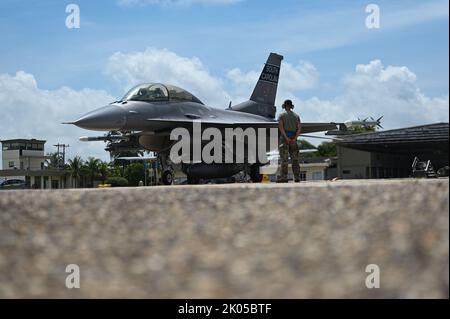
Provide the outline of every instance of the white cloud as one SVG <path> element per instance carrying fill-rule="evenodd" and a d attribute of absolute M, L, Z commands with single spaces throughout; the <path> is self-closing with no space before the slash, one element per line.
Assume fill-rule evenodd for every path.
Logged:
<path fill-rule="evenodd" d="M 319 73 L 312 63 L 301 61 L 295 66 L 287 62 L 283 62 L 281 68 L 280 86 L 289 91 L 296 91 L 315 87 L 319 78 Z M 255 84 L 262 70 L 258 71 L 254 70 L 244 73 L 238 68 L 234 68 L 227 73 L 228 78 L 237 85 L 243 85 L 247 87 L 253 87 Z"/>
<path fill-rule="evenodd" d="M 417 85 L 416 80 L 416 75 L 405 66 L 392 66 L 384 67 L 380 60 L 375 60 L 365 65 L 357 65 L 354 74 L 348 76 L 343 80 L 346 87 L 345 94 L 337 99 L 344 107 L 348 106 L 348 111 L 377 115 L 385 115 L 386 127 L 405 126 L 441 121 L 448 121 L 448 110 L 449 100 L 448 96 L 431 98 L 424 94 Z"/>
<path fill-rule="evenodd" d="M 84 156 L 93 155 L 105 159 L 109 157 L 98 144 L 83 143 L 78 141 L 78 137 L 85 134 L 86 132 L 71 125 L 62 125 L 60 122 L 74 120 L 83 114 L 95 108 L 105 105 L 114 99 L 104 91 L 85 89 L 78 91 L 65 87 L 55 90 L 44 90 L 39 88 L 33 75 L 19 70 L 15 75 L 0 74 L 0 111 L 2 115 L 2 122 L 0 128 L 0 139 L 21 138 L 47 139 L 46 152 L 55 151 L 52 145 L 58 142 L 69 144 L 68 155 L 80 154 Z"/>
<path fill-rule="evenodd" d="M 416 84 L 416 75 L 405 66 L 383 66 L 382 62 L 376 59 L 367 64 L 360 64 L 355 67 L 355 72 L 344 77 L 342 81 L 343 85 L 343 93 L 331 100 L 322 100 L 315 98 L 305 100 L 297 99 L 300 111 L 312 121 L 319 120 L 323 121 L 328 120 L 344 120 L 370 116 L 377 117 L 384 115 L 383 124 L 384 128 L 394 128 L 438 122 L 448 122 L 449 110 L 449 94 L 441 97 L 427 97 Z"/>
<path fill-rule="evenodd" d="M 319 78 L 319 73 L 315 67 L 310 62 L 300 61 L 296 66 L 287 62 L 282 62 L 280 79 L 278 91 L 279 95 L 293 94 L 299 91 L 314 88 L 318 84 Z M 261 70 L 252 70 L 244 73 L 238 68 L 234 68 L 227 72 L 227 78 L 232 84 L 232 93 L 237 103 L 248 99 L 260 75 Z"/>
<path fill-rule="evenodd" d="M 319 78 L 319 73 L 315 67 L 311 63 L 302 61 L 295 66 L 288 63 L 283 63 L 282 68 L 282 72 L 280 80 L 280 88 L 289 91 L 296 91 L 313 88 L 317 85 Z"/>
<path fill-rule="evenodd" d="M 122 85 L 123 89 L 125 90 L 140 83 L 149 82 L 158 82 L 171 84 L 179 86 L 189 91 L 205 103 L 215 106 L 221 106 L 225 107 L 230 99 L 229 95 L 225 90 L 221 79 L 210 74 L 207 69 L 197 57 L 188 58 L 180 56 L 166 49 L 149 48 L 142 52 L 124 53 L 117 52 L 110 57 L 107 67 L 106 73 Z"/>
<path fill-rule="evenodd" d="M 210 6 L 211 5 L 227 5 L 237 3 L 245 0 L 118 0 L 117 3 L 121 6 L 137 6 L 158 5 L 164 7 L 186 7 L 197 4 Z"/>

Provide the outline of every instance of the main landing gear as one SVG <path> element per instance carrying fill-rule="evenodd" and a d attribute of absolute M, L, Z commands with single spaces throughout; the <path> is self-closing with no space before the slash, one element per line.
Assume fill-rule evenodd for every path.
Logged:
<path fill-rule="evenodd" d="M 158 155 L 162 170 L 161 177 L 161 182 L 165 185 L 172 185 L 174 180 L 174 171 L 167 157 L 167 154 L 158 154 Z"/>
<path fill-rule="evenodd" d="M 162 172 L 162 174 L 161 179 L 163 184 L 166 185 L 172 185 L 173 183 L 173 171 L 169 170 L 166 170 Z"/>

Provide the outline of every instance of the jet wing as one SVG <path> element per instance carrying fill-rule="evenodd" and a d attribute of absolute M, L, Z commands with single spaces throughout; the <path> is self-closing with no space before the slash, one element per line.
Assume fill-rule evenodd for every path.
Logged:
<path fill-rule="evenodd" d="M 240 127 L 247 128 L 245 127 L 264 128 L 273 128 L 278 127 L 278 121 L 232 121 L 224 119 L 213 118 L 209 119 L 198 119 L 192 120 L 186 119 L 160 119 L 162 118 L 155 119 L 151 118 L 146 120 L 148 122 L 154 125 L 168 128 L 183 127 L 192 127 L 193 122 L 198 122 L 209 127 L 216 127 L 220 128 L 229 127 Z M 321 132 L 325 131 L 334 130 L 338 128 L 339 123 L 330 122 L 332 123 L 302 123 L 302 133 L 306 133 Z"/>
<path fill-rule="evenodd" d="M 338 126 L 340 123 L 329 122 L 331 123 L 302 123 L 302 129 L 301 134 L 306 133 L 322 132 L 325 131 L 334 130 L 338 129 Z"/>

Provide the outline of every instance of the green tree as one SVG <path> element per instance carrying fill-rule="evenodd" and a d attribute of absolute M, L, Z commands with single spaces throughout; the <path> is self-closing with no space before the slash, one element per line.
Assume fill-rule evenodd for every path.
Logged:
<path fill-rule="evenodd" d="M 89 177 L 90 186 L 93 187 L 95 179 L 99 176 L 99 168 L 100 160 L 96 158 L 90 156 L 85 164 L 85 167 L 87 172 L 87 176 Z"/>
<path fill-rule="evenodd" d="M 110 168 L 107 162 L 100 161 L 98 168 L 99 176 L 103 184 L 105 184 L 105 180 L 110 176 Z"/>
<path fill-rule="evenodd" d="M 298 145 L 300 150 L 315 149 L 316 147 L 311 143 L 304 139 L 298 139 L 297 142 Z"/>
<path fill-rule="evenodd" d="M 125 177 L 128 181 L 128 185 L 133 186 L 138 186 L 139 182 L 140 181 L 144 181 L 145 177 L 144 166 L 142 163 L 132 163 L 126 167 L 125 172 Z"/>
<path fill-rule="evenodd" d="M 89 178 L 89 171 L 85 163 L 84 164 L 80 171 L 80 187 L 86 188 L 84 187 L 89 187 L 89 182 L 88 184 Z"/>
<path fill-rule="evenodd" d="M 332 141 L 330 142 L 322 142 L 317 148 L 318 150 L 317 155 L 323 157 L 333 157 L 337 156 L 336 143 Z"/>
<path fill-rule="evenodd" d="M 297 145 L 298 145 L 300 151 L 303 150 L 316 150 L 316 147 L 311 143 L 306 140 L 302 139 L 298 139 L 297 141 Z M 309 152 L 306 152 L 301 154 L 302 158 L 308 158 L 316 156 L 317 152 L 313 151 Z"/>
<path fill-rule="evenodd" d="M 56 152 L 51 152 L 53 153 L 47 153 L 47 159 L 45 160 L 46 164 L 47 167 L 53 169 L 59 168 L 61 163 L 62 163 L 62 159 L 60 155 Z"/>
<path fill-rule="evenodd" d="M 114 177 L 123 177 L 125 176 L 124 171 L 124 165 L 115 164 L 114 162 L 111 162 L 110 167 L 109 176 Z"/>
<path fill-rule="evenodd" d="M 79 184 L 79 180 L 81 176 L 81 173 L 83 165 L 83 161 L 80 156 L 76 156 L 72 159 L 69 159 L 68 164 L 69 171 L 76 188 L 77 188 Z"/>

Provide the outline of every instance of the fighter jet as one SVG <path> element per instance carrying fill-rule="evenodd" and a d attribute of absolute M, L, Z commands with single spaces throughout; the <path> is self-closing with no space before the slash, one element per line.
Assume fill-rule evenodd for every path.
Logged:
<path fill-rule="evenodd" d="M 183 127 L 191 131 L 195 121 L 201 121 L 201 130 L 211 127 L 220 129 L 240 127 L 244 129 L 250 127 L 257 128 L 276 128 L 278 124 L 275 118 L 276 110 L 275 103 L 281 63 L 283 56 L 271 52 L 249 100 L 225 109 L 221 109 L 208 106 L 188 91 L 173 85 L 158 83 L 147 83 L 138 85 L 130 90 L 122 99 L 88 113 L 73 122 L 69 122 L 64 124 L 72 124 L 84 129 L 109 132 L 104 136 L 79 138 L 83 141 L 104 141 L 109 143 L 107 149 L 111 152 L 122 150 L 146 150 L 156 152 L 160 161 L 162 169 L 161 179 L 164 184 L 172 184 L 174 166 L 169 157 L 170 150 L 176 141 L 170 140 L 170 133 L 174 128 Z M 193 162 L 181 164 L 181 169 L 187 176 L 188 183 L 193 184 L 198 183 L 200 179 L 208 179 L 230 177 L 242 171 L 248 172 L 253 182 L 260 182 L 262 177 L 258 170 L 265 163 L 215 163 Z M 336 129 L 339 123 L 308 123 L 302 122 L 302 133 L 307 133 L 325 131 Z"/>

